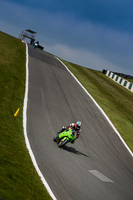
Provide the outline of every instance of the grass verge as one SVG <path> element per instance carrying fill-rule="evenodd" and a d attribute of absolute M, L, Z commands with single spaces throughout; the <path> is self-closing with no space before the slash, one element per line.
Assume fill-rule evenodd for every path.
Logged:
<path fill-rule="evenodd" d="M 129 79 L 127 80 L 131 83 L 133 83 L 133 79 Z"/>
<path fill-rule="evenodd" d="M 24 44 L 19 40 L 4 33 L 0 31 L 0 42 L 1 46 L 0 51 L 0 197 L 4 200 L 8 199 L 9 200 L 43 200 L 45 199 L 50 200 L 51 198 L 46 190 L 34 168 L 25 144 L 24 136 L 23 131 L 23 115 L 23 104 L 25 88 L 25 72 L 26 58 L 25 54 L 26 49 Z M 20 111 L 17 117 L 14 117 L 14 114 L 19 107 Z"/>
<path fill-rule="evenodd" d="M 64 63 L 72 72 L 78 79 L 91 95 L 97 102 L 107 115 L 110 119 L 125 141 L 133 153 L 133 93 L 132 93 L 120 85 L 116 83 L 102 73 L 102 72 L 83 67 L 80 66 L 66 61 L 62 60 Z"/>

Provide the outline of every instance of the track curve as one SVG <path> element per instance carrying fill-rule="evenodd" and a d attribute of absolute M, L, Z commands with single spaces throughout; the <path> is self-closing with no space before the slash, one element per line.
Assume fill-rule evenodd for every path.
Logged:
<path fill-rule="evenodd" d="M 44 52 L 34 49 L 29 45 L 29 88 L 27 110 L 27 132 L 31 147 L 41 171 L 58 200 L 90 200 L 88 199 L 94 200 L 98 199 L 107 200 L 133 200 L 133 159 L 112 128 L 100 111 L 89 97 L 60 62 L 55 58 Z M 78 120 L 82 121 L 82 132 L 80 137 L 73 145 L 71 144 L 66 145 L 63 149 L 59 149 L 53 141 L 53 137 L 60 128 L 65 125 Z"/>

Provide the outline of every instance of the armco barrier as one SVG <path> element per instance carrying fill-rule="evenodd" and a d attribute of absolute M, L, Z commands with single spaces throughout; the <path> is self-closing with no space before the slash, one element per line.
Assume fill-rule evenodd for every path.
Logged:
<path fill-rule="evenodd" d="M 126 88 L 132 92 L 133 92 L 133 84 L 119 76 L 114 73 L 110 71 L 107 71 L 106 74 L 106 76 L 110 77 L 112 80 L 118 83 Z"/>

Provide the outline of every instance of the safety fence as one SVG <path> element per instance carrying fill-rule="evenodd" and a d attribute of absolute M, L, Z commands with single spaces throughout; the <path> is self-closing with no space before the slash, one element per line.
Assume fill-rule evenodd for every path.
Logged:
<path fill-rule="evenodd" d="M 106 74 L 106 76 L 110 77 L 111 79 L 123 86 L 132 92 L 133 92 L 133 84 L 119 76 L 112 72 L 111 71 L 107 71 Z"/>

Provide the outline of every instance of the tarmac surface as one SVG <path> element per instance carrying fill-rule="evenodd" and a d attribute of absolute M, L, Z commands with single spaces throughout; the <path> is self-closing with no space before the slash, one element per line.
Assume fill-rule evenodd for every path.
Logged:
<path fill-rule="evenodd" d="M 29 87 L 27 111 L 27 132 L 31 147 L 39 167 L 46 180 L 53 192 L 57 200 L 98 200 L 133 200 L 133 159 L 106 119 L 91 99 L 79 85 L 66 69 L 57 59 L 43 51 L 40 51 L 29 46 Z M 78 121 L 78 120 L 82 122 L 82 128 L 80 137 L 76 140 L 74 144 L 68 144 L 63 148 L 58 148 L 57 144 L 53 141 L 53 138 L 58 130 L 59 130 L 65 125 Z"/>

